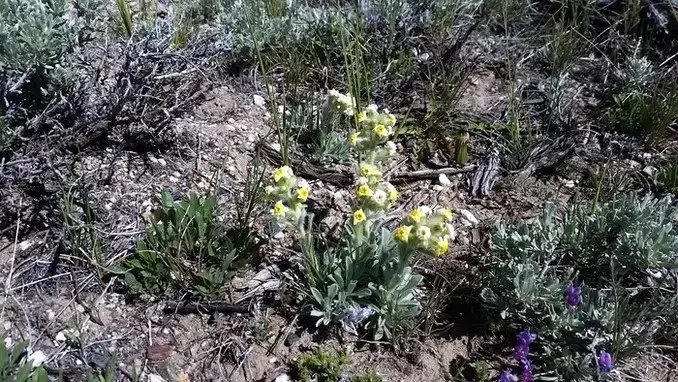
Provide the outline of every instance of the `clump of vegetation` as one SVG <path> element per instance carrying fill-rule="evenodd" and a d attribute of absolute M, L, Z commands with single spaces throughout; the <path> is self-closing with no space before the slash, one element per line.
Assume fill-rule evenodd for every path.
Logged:
<path fill-rule="evenodd" d="M 349 357 L 342 353 L 336 354 L 329 351 L 318 348 L 311 354 L 306 354 L 302 355 L 296 360 L 295 367 L 299 379 L 303 382 L 309 382 L 313 381 L 322 382 L 337 382 L 341 380 L 342 374 L 342 370 L 351 363 Z"/>
<path fill-rule="evenodd" d="M 76 35 L 78 24 L 68 23 L 67 4 L 66 0 L 1 0 L 0 5 L 0 41 L 0 96 L 4 97 L 0 105 L 0 148 L 0 152 L 8 149 L 14 139 L 21 134 L 24 123 L 44 108 L 51 99 L 68 81 L 68 73 L 65 69 L 69 53 L 72 49 Z"/>
<path fill-rule="evenodd" d="M 307 290 L 314 308 L 310 314 L 318 318 L 317 325 L 342 324 L 346 329 L 354 331 L 361 327 L 369 329 L 377 339 L 384 337 L 391 339 L 403 336 L 412 328 L 413 320 L 420 312 L 420 304 L 414 293 L 423 276 L 412 274 L 411 263 L 418 252 L 423 251 L 441 255 L 447 253 L 450 240 L 454 240 L 455 230 L 451 224 L 453 212 L 444 208 L 434 210 L 427 206 L 422 206 L 411 211 L 399 227 L 392 232 L 384 226 L 385 213 L 398 202 L 399 195 L 394 186 L 383 178 L 382 165 L 397 152 L 395 145 L 390 139 L 394 133 L 396 117 L 386 111 L 380 112 L 375 104 L 360 110 L 352 95 L 331 91 L 328 102 L 332 111 L 342 114 L 349 123 L 355 123 L 356 128 L 349 138 L 349 142 L 356 152 L 359 160 L 353 215 L 345 225 L 340 245 L 333 248 L 324 243 L 322 237 L 314 234 L 311 223 L 306 223 L 305 203 L 309 193 L 309 184 L 295 176 L 291 169 L 285 166 L 274 171 L 272 175 L 273 184 L 266 189 L 269 199 L 275 203 L 272 213 L 276 219 L 299 232 L 306 272 L 304 276 Z"/>
<path fill-rule="evenodd" d="M 521 222 L 514 225 L 498 223 L 492 239 L 492 258 L 482 296 L 492 317 L 508 332 L 519 332 L 515 354 L 530 354 L 530 358 L 517 359 L 521 366 L 543 377 L 570 380 L 593 380 L 603 369 L 602 353 L 618 360 L 633 355 L 646 344 L 655 343 L 667 335 L 658 323 L 670 316 L 678 306 L 670 273 L 678 263 L 678 241 L 672 220 L 677 215 L 670 198 L 655 201 L 650 196 L 640 199 L 633 193 L 593 208 L 582 205 L 571 207 L 558 219 L 554 205 L 547 205 L 538 220 L 532 223 Z"/>
<path fill-rule="evenodd" d="M 674 161 L 666 165 L 660 169 L 657 178 L 657 180 L 662 188 L 666 191 L 674 193 L 678 192 L 678 162 Z"/>
<path fill-rule="evenodd" d="M 652 63 L 647 58 L 634 56 L 629 58 L 615 73 L 616 90 L 612 97 L 613 103 L 604 117 L 604 122 L 610 126 L 626 133 L 649 137 L 655 139 L 663 137 L 672 123 L 678 118 L 678 90 L 675 86 L 675 80 L 671 74 L 659 75 Z"/>
<path fill-rule="evenodd" d="M 234 242 L 228 231 L 216 220 L 217 206 L 217 195 L 202 196 L 192 195 L 184 200 L 176 201 L 169 191 L 164 190 L 161 195 L 161 206 L 148 216 L 148 224 L 146 236 L 136 242 L 135 254 L 132 258 L 124 260 L 118 272 L 123 274 L 128 285 L 134 293 L 145 293 L 153 295 L 171 295 L 182 292 L 190 292 L 204 296 L 215 296 L 231 277 L 234 270 L 247 260 L 248 256 L 257 245 L 255 237 L 247 237 L 245 242 Z"/>
<path fill-rule="evenodd" d="M 12 339 L 0 334 L 0 380 L 6 381 L 27 382 L 45 382 L 49 380 L 47 372 L 41 365 L 45 358 L 44 354 L 37 352 L 33 353 L 27 348 L 28 344 L 25 342 L 12 343 Z"/>

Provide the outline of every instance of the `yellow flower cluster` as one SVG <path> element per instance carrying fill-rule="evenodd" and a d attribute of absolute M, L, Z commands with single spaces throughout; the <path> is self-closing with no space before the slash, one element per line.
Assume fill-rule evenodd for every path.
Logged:
<path fill-rule="evenodd" d="M 273 171 L 270 178 L 272 184 L 266 187 L 265 192 L 268 199 L 275 202 L 271 214 L 279 221 L 283 221 L 287 220 L 292 222 L 299 223 L 305 212 L 305 205 L 310 193 L 310 188 L 308 183 L 304 180 L 296 177 L 289 166 L 283 166 Z"/>
<path fill-rule="evenodd" d="M 353 217 L 353 224 L 355 225 L 365 222 L 371 215 L 388 210 L 398 199 L 399 194 L 393 185 L 383 180 L 383 174 L 379 166 L 380 162 L 393 156 L 396 152 L 395 142 L 388 140 L 393 136 L 396 118 L 386 110 L 379 112 L 377 105 L 371 105 L 361 111 L 357 109 L 355 99 L 350 94 L 344 94 L 332 89 L 329 93 L 329 104 L 334 109 L 356 117 L 358 124 L 358 130 L 349 136 L 349 143 L 360 155 L 362 160 L 359 166 L 356 188 L 357 205 Z"/>
<path fill-rule="evenodd" d="M 396 240 L 403 244 L 416 248 L 420 248 L 430 250 L 439 255 L 446 253 L 449 247 L 449 242 L 453 240 L 456 236 L 456 231 L 451 223 L 454 213 L 448 209 L 439 209 L 435 211 L 426 206 L 421 206 L 416 209 L 412 210 L 403 221 L 401 226 L 394 231 L 394 236 Z"/>

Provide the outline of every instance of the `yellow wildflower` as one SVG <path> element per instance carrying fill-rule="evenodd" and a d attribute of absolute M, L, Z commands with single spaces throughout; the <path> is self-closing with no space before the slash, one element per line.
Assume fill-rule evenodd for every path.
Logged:
<path fill-rule="evenodd" d="M 285 180 L 290 177 L 293 176 L 293 172 L 289 166 L 283 166 L 273 171 L 272 177 L 275 182 L 280 182 L 281 180 Z"/>
<path fill-rule="evenodd" d="M 305 187 L 301 187 L 297 189 L 297 197 L 301 202 L 305 202 L 308 198 L 309 194 L 309 189 Z"/>
<path fill-rule="evenodd" d="M 361 209 L 357 209 L 353 214 L 353 224 L 356 225 L 365 221 L 366 220 L 366 216 L 363 210 Z"/>
<path fill-rule="evenodd" d="M 374 203 L 381 207 L 385 207 L 387 197 L 386 193 L 382 190 L 378 190 L 376 191 L 375 191 L 371 199 Z"/>
<path fill-rule="evenodd" d="M 360 134 L 359 132 L 355 132 L 357 133 L 352 133 L 349 137 L 349 143 L 352 145 L 356 145 L 357 142 Z"/>
<path fill-rule="evenodd" d="M 272 214 L 277 217 L 283 217 L 286 213 L 288 211 L 288 207 L 285 206 L 282 201 L 278 201 L 274 206 L 273 211 L 272 209 Z"/>
<path fill-rule="evenodd" d="M 376 136 L 380 138 L 384 138 L 388 135 L 388 131 L 384 125 L 380 124 L 379 124 L 375 126 L 373 130 Z"/>
<path fill-rule="evenodd" d="M 416 234 L 417 238 L 421 241 L 423 242 L 428 241 L 431 237 L 431 232 L 429 227 L 425 226 L 422 226 L 417 229 Z"/>
<path fill-rule="evenodd" d="M 374 191 L 366 184 L 360 185 L 357 191 L 357 195 L 362 198 L 367 198 L 371 197 L 374 193 Z"/>
<path fill-rule="evenodd" d="M 359 122 L 363 122 L 366 118 L 366 114 L 364 111 L 356 114 L 357 121 Z"/>
<path fill-rule="evenodd" d="M 422 210 L 418 208 L 413 210 L 412 210 L 409 215 L 409 217 L 413 222 L 417 223 L 417 224 L 421 222 L 422 218 L 426 217 L 425 216 L 425 214 L 421 211 Z"/>
<path fill-rule="evenodd" d="M 448 209 L 443 209 L 439 211 L 439 213 L 446 221 L 450 221 L 453 219 L 454 213 L 452 210 Z"/>
<path fill-rule="evenodd" d="M 390 183 L 386 182 L 386 186 L 388 191 L 388 198 L 391 203 L 392 203 L 396 202 L 399 197 L 399 194 L 396 188 Z"/>
<path fill-rule="evenodd" d="M 408 243 L 410 234 L 412 227 L 413 226 L 399 226 L 394 232 L 394 238 L 402 243 Z"/>
<path fill-rule="evenodd" d="M 447 252 L 449 247 L 448 241 L 443 239 L 436 242 L 435 249 L 434 249 L 436 254 L 441 255 Z"/>
<path fill-rule="evenodd" d="M 189 375 L 183 372 L 181 372 L 177 377 L 177 381 L 180 382 L 190 382 Z"/>

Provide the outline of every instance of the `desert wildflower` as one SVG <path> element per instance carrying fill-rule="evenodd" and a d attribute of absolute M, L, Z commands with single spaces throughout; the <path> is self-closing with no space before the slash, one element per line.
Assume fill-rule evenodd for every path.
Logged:
<path fill-rule="evenodd" d="M 536 335 L 528 330 L 518 333 L 516 339 L 516 343 L 514 351 L 514 357 L 521 365 L 528 362 L 529 348 L 530 344 L 536 339 Z"/>
<path fill-rule="evenodd" d="M 272 211 L 272 214 L 276 217 L 280 218 L 284 216 L 286 216 L 285 215 L 289 209 L 284 205 L 282 201 L 277 201 L 279 202 L 276 202 Z"/>
<path fill-rule="evenodd" d="M 522 364 L 521 382 L 532 382 L 534 381 L 534 377 L 533 372 L 534 368 L 529 360 L 524 361 Z"/>
<path fill-rule="evenodd" d="M 360 133 L 358 132 L 354 132 L 356 133 L 352 133 L 349 137 L 349 143 L 354 146 L 357 144 L 359 137 Z"/>
<path fill-rule="evenodd" d="M 435 248 L 435 253 L 439 255 L 445 254 L 448 250 L 449 246 L 448 241 L 444 239 L 437 241 Z"/>
<path fill-rule="evenodd" d="M 273 171 L 272 176 L 273 180 L 277 183 L 285 180 L 289 178 L 289 177 L 292 173 L 292 171 L 289 166 L 283 166 Z"/>
<path fill-rule="evenodd" d="M 361 223 L 365 221 L 366 219 L 366 215 L 362 209 L 357 209 L 353 214 L 353 224 L 356 225 Z"/>
<path fill-rule="evenodd" d="M 383 124 L 379 124 L 377 125 L 376 125 L 373 131 L 378 138 L 382 139 L 388 136 L 388 131 L 384 125 Z"/>
<path fill-rule="evenodd" d="M 424 242 L 428 241 L 431 237 L 431 231 L 429 227 L 425 226 L 420 226 L 416 231 L 416 236 L 419 241 Z"/>
<path fill-rule="evenodd" d="M 386 182 L 385 184 L 387 188 L 388 192 L 388 198 L 391 203 L 394 203 L 399 198 L 399 194 L 395 187 L 390 183 Z"/>
<path fill-rule="evenodd" d="M 410 220 L 411 220 L 415 223 L 419 224 L 425 216 L 420 207 L 411 211 L 408 216 Z"/>
<path fill-rule="evenodd" d="M 356 118 L 358 122 L 362 122 L 365 121 L 366 117 L 366 113 L 363 111 L 356 114 Z"/>
<path fill-rule="evenodd" d="M 362 184 L 364 185 L 359 186 L 357 191 L 357 195 L 361 198 L 370 198 L 374 193 L 374 191 L 366 184 Z"/>
<path fill-rule="evenodd" d="M 605 351 L 601 352 L 598 359 L 599 369 L 601 373 L 607 373 L 612 372 L 613 369 L 614 371 L 614 364 L 612 356 L 609 352 Z"/>
<path fill-rule="evenodd" d="M 579 305 L 581 302 L 581 294 L 582 292 L 581 287 L 577 287 L 571 286 L 567 288 L 566 293 L 566 302 L 567 306 L 571 307 L 575 307 Z"/>
<path fill-rule="evenodd" d="M 518 380 L 517 379 L 510 371 L 506 370 L 502 372 L 499 377 L 498 382 L 515 382 Z"/>
<path fill-rule="evenodd" d="M 453 220 L 454 214 L 451 209 L 441 209 L 439 212 L 439 214 L 448 222 Z"/>
<path fill-rule="evenodd" d="M 395 239 L 402 243 L 408 243 L 409 241 L 410 233 L 412 229 L 412 226 L 400 226 L 395 230 L 394 235 Z"/>
<path fill-rule="evenodd" d="M 386 204 L 387 200 L 387 194 L 382 190 L 376 190 L 371 198 L 371 201 L 377 205 L 378 206 L 383 208 Z"/>
<path fill-rule="evenodd" d="M 297 197 L 299 201 L 304 202 L 308 199 L 309 193 L 309 189 L 306 187 L 301 187 L 297 189 L 296 194 L 297 192 Z"/>

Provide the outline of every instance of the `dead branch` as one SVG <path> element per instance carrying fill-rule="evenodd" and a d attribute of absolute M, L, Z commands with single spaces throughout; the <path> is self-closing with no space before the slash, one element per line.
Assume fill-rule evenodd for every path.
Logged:
<path fill-rule="evenodd" d="M 249 312 L 249 308 L 247 305 L 227 303 L 227 302 L 190 302 L 181 301 L 183 302 L 170 303 L 163 308 L 163 312 L 170 314 L 172 313 L 177 314 L 213 314 L 217 312 L 227 314 L 239 313 L 244 314 Z"/>

